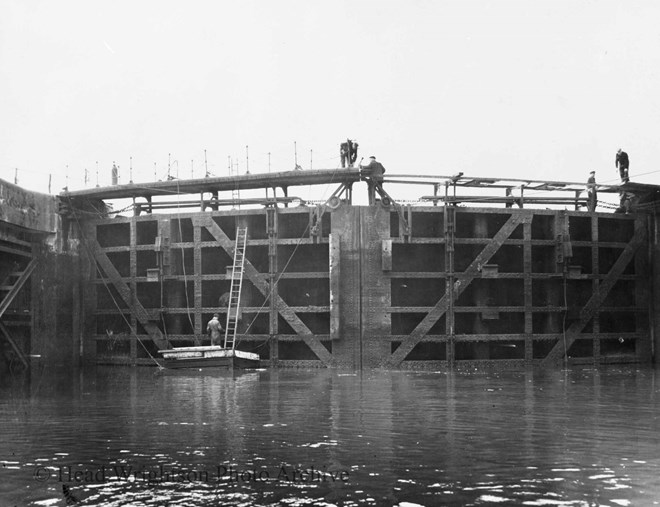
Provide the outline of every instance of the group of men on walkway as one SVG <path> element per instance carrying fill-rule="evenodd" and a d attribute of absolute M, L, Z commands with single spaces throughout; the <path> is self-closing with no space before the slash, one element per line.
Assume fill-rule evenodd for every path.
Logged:
<path fill-rule="evenodd" d="M 345 169 L 348 164 L 348 167 L 352 168 L 357 160 L 358 148 L 358 144 L 357 140 L 346 139 L 346 142 L 342 142 L 340 145 L 340 149 L 341 167 Z"/>
<path fill-rule="evenodd" d="M 377 162 L 375 156 L 371 156 L 366 164 L 359 163 L 361 179 L 367 183 L 369 205 L 374 205 L 376 201 L 376 194 L 378 194 L 383 198 L 388 197 L 384 191 L 382 186 L 385 169 L 381 163 Z M 340 149 L 341 167 L 344 168 L 348 167 L 353 168 L 357 160 L 358 148 L 358 144 L 357 140 L 348 139 L 340 144 Z"/>

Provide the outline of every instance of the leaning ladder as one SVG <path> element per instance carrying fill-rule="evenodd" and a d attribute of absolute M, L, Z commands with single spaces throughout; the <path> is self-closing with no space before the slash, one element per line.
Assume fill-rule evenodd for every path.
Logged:
<path fill-rule="evenodd" d="M 237 324 L 239 319 L 240 301 L 244 269 L 245 252 L 247 239 L 247 227 L 238 227 L 236 235 L 236 244 L 234 254 L 229 303 L 227 309 L 227 318 L 225 332 L 224 349 L 235 349 Z"/>

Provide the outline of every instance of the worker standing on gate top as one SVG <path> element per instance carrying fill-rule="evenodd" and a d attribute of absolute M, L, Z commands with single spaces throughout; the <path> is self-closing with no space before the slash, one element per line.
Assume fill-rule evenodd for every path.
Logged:
<path fill-rule="evenodd" d="M 627 183 L 629 180 L 629 158 L 627 153 L 619 149 L 617 152 L 615 160 L 615 165 L 619 170 L 620 177 L 622 183 Z"/>
<path fill-rule="evenodd" d="M 212 346 L 217 345 L 221 338 L 221 333 L 223 329 L 219 321 L 219 314 L 214 312 L 213 318 L 208 322 L 207 327 L 207 332 L 210 336 Z"/>
<path fill-rule="evenodd" d="M 368 185 L 368 193 L 369 205 L 375 205 L 375 195 L 377 190 L 382 195 L 382 185 L 385 169 L 382 164 L 376 161 L 375 156 L 371 156 L 368 165 L 360 165 L 361 171 L 361 175 Z"/>
<path fill-rule="evenodd" d="M 358 150 L 358 145 L 359 147 L 357 140 L 352 140 L 348 139 L 349 157 L 349 167 L 354 167 L 356 160 L 357 162 Z"/>
<path fill-rule="evenodd" d="M 347 164 L 350 164 L 350 152 L 348 140 L 347 142 L 343 142 L 340 144 L 340 148 L 341 168 L 345 168 Z"/>
<path fill-rule="evenodd" d="M 596 210 L 597 200 L 597 189 L 595 177 L 595 171 L 591 170 L 587 183 L 587 208 L 589 212 L 593 212 Z"/>
<path fill-rule="evenodd" d="M 113 164 L 111 172 L 111 181 L 112 185 L 118 185 L 119 183 L 119 169 L 117 165 L 116 165 L 114 161 Z"/>

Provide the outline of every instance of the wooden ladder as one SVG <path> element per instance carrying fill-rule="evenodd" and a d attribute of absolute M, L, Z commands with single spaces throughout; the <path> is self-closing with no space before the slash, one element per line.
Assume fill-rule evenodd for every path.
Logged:
<path fill-rule="evenodd" d="M 234 257 L 229 301 L 227 309 L 227 318 L 225 332 L 224 348 L 234 350 L 236 341 L 236 332 L 240 309 L 240 300 L 244 270 L 244 265 L 247 236 L 247 227 L 238 227 L 236 235 L 236 244 L 234 252 Z"/>

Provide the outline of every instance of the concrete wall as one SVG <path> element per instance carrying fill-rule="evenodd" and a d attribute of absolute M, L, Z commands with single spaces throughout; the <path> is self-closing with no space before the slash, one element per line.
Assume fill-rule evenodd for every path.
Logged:
<path fill-rule="evenodd" d="M 30 279 L 3 318 L 18 345 L 26 355 L 31 356 L 33 364 L 76 364 L 79 359 L 80 324 L 81 320 L 79 311 L 80 285 L 84 278 L 79 271 L 80 264 L 77 225 L 75 221 L 62 219 L 58 213 L 58 197 L 29 191 L 0 179 L 0 271 L 21 271 L 33 260 L 37 263 Z M 22 298 L 23 294 L 29 294 L 29 299 Z"/>
<path fill-rule="evenodd" d="M 54 234 L 58 231 L 57 197 L 25 190 L 0 178 L 0 221 L 35 231 Z"/>

